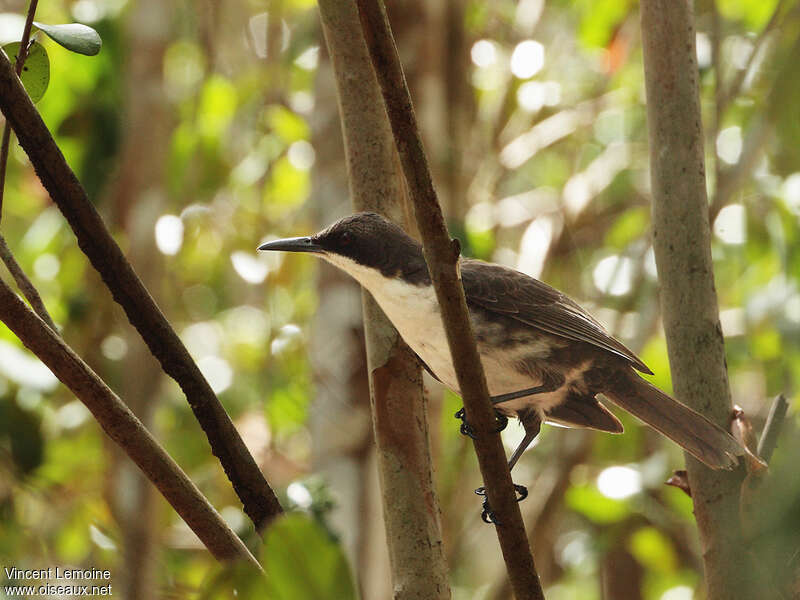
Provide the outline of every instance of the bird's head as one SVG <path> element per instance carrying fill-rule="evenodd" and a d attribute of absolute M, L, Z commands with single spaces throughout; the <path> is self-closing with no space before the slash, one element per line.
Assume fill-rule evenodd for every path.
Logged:
<path fill-rule="evenodd" d="M 420 244 L 407 235 L 400 227 L 378 214 L 369 212 L 362 212 L 345 217 L 315 235 L 277 240 L 265 243 L 259 247 L 260 251 L 284 251 L 313 253 L 333 264 L 365 284 L 365 279 L 378 273 L 387 278 L 403 278 L 414 284 L 423 284 L 429 281 Z"/>

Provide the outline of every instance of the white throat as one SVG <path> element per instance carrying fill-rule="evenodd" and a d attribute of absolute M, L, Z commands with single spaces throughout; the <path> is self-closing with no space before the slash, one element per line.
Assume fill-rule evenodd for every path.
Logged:
<path fill-rule="evenodd" d="M 386 277 L 376 269 L 365 267 L 348 258 L 336 255 L 322 254 L 323 258 L 355 278 L 373 297 L 409 346 L 426 364 L 446 386 L 457 392 L 459 387 L 452 363 L 438 304 L 432 284 L 415 286 L 396 277 Z M 486 375 L 490 394 L 500 394 L 521 390 L 541 383 L 535 374 L 521 372 L 513 366 L 521 359 L 530 356 L 532 347 L 504 350 L 487 353 L 488 348 L 479 345 L 479 350 Z M 545 410 L 563 401 L 562 393 L 564 389 L 557 392 L 537 395 L 533 403 L 539 410 Z M 533 402 L 529 399 L 521 399 L 505 405 L 512 411 Z M 474 328 L 477 324 L 475 315 L 471 314 Z"/>
<path fill-rule="evenodd" d="M 458 388 L 440 315 L 440 310 L 432 285 L 416 285 L 408 283 L 397 277 L 386 277 L 378 270 L 361 265 L 346 257 L 325 254 L 322 258 L 352 276 L 370 293 L 401 335 L 406 343 L 417 353 L 445 384 L 454 389 Z"/>

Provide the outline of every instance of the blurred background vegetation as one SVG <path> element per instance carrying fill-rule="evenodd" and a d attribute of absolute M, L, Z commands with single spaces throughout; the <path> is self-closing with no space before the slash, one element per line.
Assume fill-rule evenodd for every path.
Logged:
<path fill-rule="evenodd" d="M 266 598 L 318 598 L 318 592 L 291 588 L 291 580 L 345 581 L 349 576 L 331 541 L 341 545 L 364 599 L 391 597 L 372 439 L 357 287 L 306 256 L 256 255 L 255 248 L 268 238 L 310 233 L 350 211 L 333 80 L 313 0 L 162 1 L 158 0 L 56 0 L 41 3 L 36 18 L 49 23 L 80 21 L 98 29 L 105 45 L 97 57 L 75 55 L 42 38 L 51 59 L 51 85 L 38 107 L 62 150 L 144 281 L 219 395 L 285 507 L 306 512 L 317 526 L 296 517 L 267 538 L 262 558 L 276 582 Z M 398 1 L 388 7 L 451 232 L 462 240 L 465 254 L 513 266 L 563 290 L 586 306 L 655 371 L 654 383 L 671 390 L 650 233 L 648 154 L 638 7 L 632 0 Z M 790 416 L 773 462 L 771 492 L 762 512 L 764 535 L 752 542 L 766 569 L 797 571 L 800 524 L 797 423 L 800 329 L 800 2 L 779 0 L 699 0 L 695 3 L 717 286 L 733 396 L 759 430 L 774 394 L 790 398 Z M 0 325 L 0 563 L 25 568 L 69 565 L 110 569 L 120 595 L 129 598 L 233 597 L 231 573 L 223 572 L 172 511 L 109 444 L 87 410 Z M 677 448 L 622 414 L 627 433 L 619 436 L 547 428 L 514 473 L 532 492 L 522 505 L 548 598 L 700 599 L 701 568 L 689 497 L 663 483 L 683 461 Z M 64 337 L 141 417 L 234 528 L 257 545 L 254 534 L 177 385 L 164 376 L 77 247 L 72 233 L 41 187 L 22 150 L 11 144 L 1 232 L 38 288 Z M 481 483 L 472 449 L 452 417 L 461 401 L 429 380 L 434 459 L 454 598 L 510 598 L 493 530 L 480 523 L 479 501 L 471 491 Z M 0 1 L 0 11 L 24 15 L 27 2 Z M 513 425 L 503 434 L 510 449 L 523 433 Z M 331 598 L 348 596 L 344 585 L 328 589 Z"/>

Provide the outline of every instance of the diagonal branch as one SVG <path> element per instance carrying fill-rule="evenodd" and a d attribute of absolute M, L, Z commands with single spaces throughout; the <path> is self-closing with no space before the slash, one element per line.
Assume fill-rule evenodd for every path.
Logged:
<path fill-rule="evenodd" d="M 543 594 L 516 499 L 500 436 L 495 433 L 494 411 L 489 401 L 487 384 L 476 346 L 458 270 L 459 245 L 449 238 L 422 146 L 410 96 L 384 8 L 380 0 L 357 0 L 364 36 L 381 89 L 415 211 L 416 220 L 423 242 L 424 253 L 435 289 L 467 416 L 477 433 L 474 444 L 489 501 L 500 522 L 496 529 L 516 600 L 543 598 Z"/>
<path fill-rule="evenodd" d="M 765 423 L 758 445 L 757 455 L 768 464 L 771 459 L 772 454 L 776 447 L 778 438 L 785 418 L 788 410 L 788 402 L 783 394 L 779 394 L 774 400 Z"/>
<path fill-rule="evenodd" d="M 15 281 L 18 287 L 30 304 L 33 309 L 54 332 L 58 332 L 58 329 L 51 317 L 44 304 L 38 291 L 22 269 L 8 246 L 4 237 L 0 233 L 0 257 Z"/>
<path fill-rule="evenodd" d="M 109 289 L 166 373 L 178 382 L 209 441 L 213 454 L 217 456 L 242 503 L 244 510 L 259 530 L 282 511 L 279 502 L 235 428 L 231 420 L 180 339 L 159 308 L 110 234 L 84 189 L 68 165 L 42 119 L 31 102 L 8 59 L 0 52 L 0 108 L 13 128 L 44 186 L 71 226 L 80 246 Z"/>
<path fill-rule="evenodd" d="M 151 481 L 217 559 L 223 561 L 243 559 L 260 569 L 258 563 L 243 543 L 223 520 L 194 484 L 152 436 L 140 421 L 120 399 L 63 340 L 60 336 L 25 305 L 23 301 L 0 279 L 0 319 L 88 408 L 109 437 L 121 447 Z"/>

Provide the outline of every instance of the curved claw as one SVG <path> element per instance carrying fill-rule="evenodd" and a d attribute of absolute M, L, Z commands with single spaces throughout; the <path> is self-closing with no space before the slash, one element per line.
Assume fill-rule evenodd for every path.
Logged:
<path fill-rule="evenodd" d="M 484 498 L 482 505 L 481 519 L 488 524 L 502 525 L 492 510 L 486 493 L 485 487 L 482 486 L 475 489 L 474 493 Z M 520 502 L 526 498 L 529 494 L 527 487 L 517 484 L 513 484 L 515 491 L 519 495 L 516 502 Z"/>
<path fill-rule="evenodd" d="M 460 429 L 461 434 L 469 437 L 475 439 L 475 433 L 471 426 L 466 419 L 465 410 L 463 407 L 455 413 L 454 417 L 462 421 Z M 497 412 L 496 417 L 497 427 L 494 431 L 498 433 L 502 431 L 507 427 L 508 421 L 507 417 Z"/>
<path fill-rule="evenodd" d="M 481 519 L 487 524 L 492 524 L 499 525 L 501 524 L 497 519 L 495 514 L 490 508 L 488 504 L 488 500 L 484 500 L 483 509 L 481 515 Z"/>
<path fill-rule="evenodd" d="M 498 433 L 502 431 L 507 427 L 508 423 L 508 418 L 500 413 L 496 413 L 497 429 L 494 431 Z"/>
<path fill-rule="evenodd" d="M 517 499 L 518 503 L 522 501 L 527 497 L 529 493 L 527 487 L 522 485 L 517 484 L 513 484 L 515 491 L 520 495 Z"/>
<path fill-rule="evenodd" d="M 460 428 L 460 433 L 473 439 L 475 439 L 475 435 L 474 431 L 470 425 L 466 420 L 465 411 L 463 407 L 453 415 L 454 417 L 462 421 Z"/>

